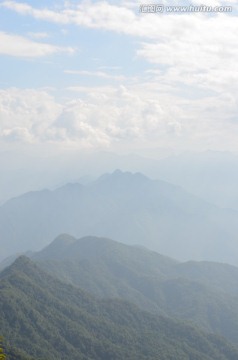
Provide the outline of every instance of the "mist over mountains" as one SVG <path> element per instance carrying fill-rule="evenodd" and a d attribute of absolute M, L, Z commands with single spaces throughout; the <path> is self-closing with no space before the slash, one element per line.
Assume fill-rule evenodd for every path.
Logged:
<path fill-rule="evenodd" d="M 219 208 L 187 192 L 181 188 L 160 180 L 152 180 L 138 172 L 134 174 L 118 170 L 110 174 L 106 174 L 86 185 L 76 184 L 68 184 L 53 191 L 46 190 L 35 192 L 30 192 L 9 201 L 0 207 L 0 232 L 2 247 L 2 258 L 17 252 L 40 249 L 47 244 L 60 233 L 68 233 L 78 237 L 90 235 L 107 237 L 128 244 L 138 244 L 180 260 L 210 260 L 238 264 L 236 253 L 236 240 L 238 229 L 237 215 L 236 211 Z"/>
<path fill-rule="evenodd" d="M 129 0 L 33 1 L 1 1 L 0 59 L 2 68 L 0 90 L 0 360 L 238 360 L 238 156 L 237 133 L 238 95 L 237 62 L 238 3 L 234 0 L 210 1 L 209 6 L 199 5 L 197 0 L 185 5 L 177 1 L 163 1 L 158 5 Z"/>
<path fill-rule="evenodd" d="M 238 190 L 236 185 L 238 181 L 238 156 L 234 153 L 218 151 L 190 152 L 175 154 L 170 150 L 156 149 L 149 151 L 141 151 L 141 155 L 129 154 L 125 155 L 102 151 L 94 152 L 72 152 L 68 151 L 56 153 L 51 149 L 38 152 L 34 149 L 27 149 L 16 154 L 9 151 L 0 153 L 0 166 L 1 170 L 0 187 L 0 204 L 14 196 L 18 196 L 28 191 L 37 190 L 44 188 L 54 189 L 64 184 L 81 181 L 81 179 L 95 179 L 104 173 L 111 172 L 118 168 L 123 171 L 140 172 L 153 179 L 160 179 L 182 187 L 186 190 L 204 199 L 221 207 L 226 207 L 238 209 Z"/>
<path fill-rule="evenodd" d="M 237 185 L 238 181 L 238 155 L 228 152 L 223 152 L 207 151 L 202 153 L 186 153 L 162 159 L 158 161 L 154 175 L 158 178 L 168 181 L 181 186 L 188 191 L 204 199 L 221 207 L 225 207 L 229 208 L 238 209 L 238 189 Z"/>
<path fill-rule="evenodd" d="M 0 324 L 2 333 L 7 340 L 9 359 L 32 357 L 37 360 L 48 358 L 60 360 L 63 355 L 65 359 L 131 359 L 159 359 L 236 360 L 238 356 L 236 345 L 238 341 L 238 267 L 237 242 L 238 227 L 236 205 L 235 166 L 236 160 L 227 163 L 227 174 L 222 174 L 221 158 L 216 162 L 216 153 L 210 153 L 205 167 L 203 156 L 187 154 L 158 160 L 144 161 L 146 173 L 150 172 L 151 176 L 163 180 L 154 180 L 140 172 L 120 171 L 107 172 L 93 180 L 94 176 L 84 177 L 56 188 L 29 192 L 11 199 L 0 206 L 0 229 L 1 247 L 0 260 L 10 256 L 0 263 Z M 141 158 L 135 157 L 134 169 L 141 166 Z M 234 171 L 234 180 L 228 181 L 232 167 Z M 24 251 L 30 259 L 18 257 Z M 112 168 L 114 156 L 108 155 Z M 230 156 L 224 154 L 224 165 Z"/>

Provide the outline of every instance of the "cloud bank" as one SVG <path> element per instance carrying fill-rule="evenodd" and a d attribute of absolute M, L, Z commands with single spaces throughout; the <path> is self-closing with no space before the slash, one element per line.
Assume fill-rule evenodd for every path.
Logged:
<path fill-rule="evenodd" d="M 238 59 L 237 39 L 238 27 L 236 2 L 212 0 L 205 4 L 215 6 L 232 4 L 234 10 L 232 14 L 188 13 L 140 14 L 139 9 L 140 1 L 133 2 L 124 0 L 115 2 L 109 1 L 84 1 L 76 5 L 67 1 L 62 8 L 33 6 L 27 3 L 11 1 L 2 1 L 1 6 L 22 16 L 27 16 L 38 21 L 47 22 L 57 27 L 70 26 L 119 34 L 131 39 L 135 45 L 134 61 L 144 61 L 147 67 L 142 73 L 138 72 L 132 82 L 122 73 L 118 76 L 112 71 L 108 73 L 99 69 L 73 69 L 67 68 L 61 71 L 70 78 L 73 74 L 74 82 L 65 90 L 69 99 L 60 101 L 45 91 L 38 90 L 4 89 L 0 95 L 1 118 L 0 134 L 2 141 L 49 142 L 59 142 L 81 146 L 98 146 L 105 147 L 135 143 L 139 144 L 161 146 L 177 146 L 181 148 L 212 148 L 237 149 L 236 140 L 237 133 L 238 75 L 237 67 Z M 47 44 L 23 37 L 2 32 L 0 38 L 2 44 L 0 52 L 7 55 L 20 56 L 39 57 L 61 52 L 73 52 L 72 48 Z M 103 86 L 84 86 L 74 78 L 78 76 L 99 79 L 107 83 Z M 191 4 L 201 4 L 194 0 Z M 180 4 L 180 0 L 173 3 Z"/>

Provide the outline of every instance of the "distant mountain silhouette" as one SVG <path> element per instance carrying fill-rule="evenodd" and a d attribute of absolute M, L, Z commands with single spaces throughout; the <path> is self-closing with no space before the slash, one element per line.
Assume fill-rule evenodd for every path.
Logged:
<path fill-rule="evenodd" d="M 139 173 L 133 174 L 117 170 L 113 173 L 104 175 L 97 180 L 87 185 L 69 184 L 54 191 L 45 190 L 37 192 L 31 192 L 11 200 L 0 207 L 0 217 L 1 257 L 28 250 L 38 250 L 47 244 L 60 233 L 70 233 L 77 237 L 91 235 L 107 237 L 129 244 L 135 244 L 142 245 L 166 255 L 183 260 L 213 260 L 238 264 L 238 255 L 236 255 L 238 226 L 237 218 L 238 212 L 220 209 L 188 193 L 181 188 L 162 181 L 151 180 Z"/>

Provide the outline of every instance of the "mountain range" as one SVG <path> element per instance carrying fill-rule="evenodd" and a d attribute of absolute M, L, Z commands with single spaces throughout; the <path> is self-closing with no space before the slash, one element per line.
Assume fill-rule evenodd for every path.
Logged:
<path fill-rule="evenodd" d="M 108 239 L 93 237 L 85 237 L 77 240 L 71 236 L 65 234 L 58 237 L 48 246 L 36 254 L 32 255 L 32 259 L 43 269 L 48 271 L 51 275 L 80 288 L 100 298 L 120 298 L 134 303 L 142 309 L 152 313 L 188 321 L 198 326 L 205 331 L 216 333 L 225 337 L 234 343 L 238 343 L 238 268 L 230 265 L 208 262 L 188 262 L 182 263 L 141 247 L 125 245 Z"/>
<path fill-rule="evenodd" d="M 28 193 L 8 201 L 0 207 L 1 259 L 14 253 L 30 250 L 38 250 L 47 244 L 60 233 L 69 233 L 77 237 L 90 235 L 106 237 L 128 244 L 136 244 L 147 247 L 160 253 L 182 260 L 210 260 L 238 264 L 238 257 L 236 253 L 237 244 L 236 240 L 238 229 L 237 212 L 233 210 L 223 209 L 206 202 L 178 187 L 163 181 L 152 180 L 139 173 L 134 174 L 117 170 L 111 174 L 105 174 L 95 181 L 86 185 L 76 184 L 68 184 L 54 191 L 46 190 Z"/>

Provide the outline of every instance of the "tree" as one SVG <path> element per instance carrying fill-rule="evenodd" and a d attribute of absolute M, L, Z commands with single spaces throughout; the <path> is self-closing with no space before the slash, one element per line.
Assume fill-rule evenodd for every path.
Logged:
<path fill-rule="evenodd" d="M 0 360 L 5 360 L 6 359 L 6 355 L 4 354 L 3 345 L 3 339 L 4 338 L 0 337 Z"/>

